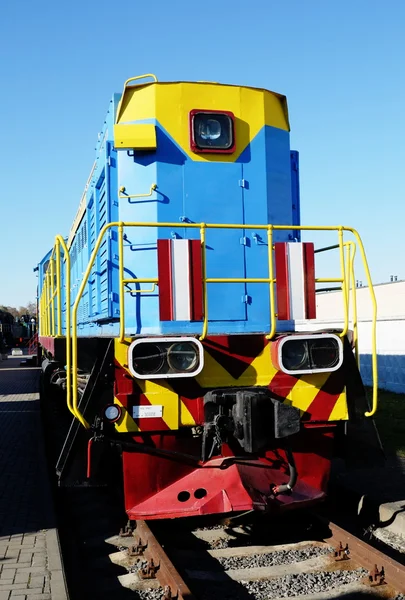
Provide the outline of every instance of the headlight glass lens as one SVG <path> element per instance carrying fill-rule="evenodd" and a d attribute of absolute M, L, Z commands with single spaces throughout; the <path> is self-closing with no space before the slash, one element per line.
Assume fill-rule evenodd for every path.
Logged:
<path fill-rule="evenodd" d="M 193 136 L 196 146 L 200 149 L 225 150 L 230 149 L 233 145 L 233 123 L 231 118 L 228 114 L 214 113 L 206 113 L 202 112 L 194 114 L 193 123 Z"/>
<path fill-rule="evenodd" d="M 218 120 L 212 119 L 208 119 L 205 121 L 201 121 L 199 125 L 199 129 L 198 134 L 202 139 L 207 140 L 216 140 L 220 137 L 221 133 L 221 126 Z"/>
<path fill-rule="evenodd" d="M 138 373 L 144 375 L 158 373 L 164 364 L 166 351 L 156 344 L 148 343 L 144 344 L 140 344 L 134 347 L 133 352 L 133 366 Z"/>
<path fill-rule="evenodd" d="M 188 372 L 196 367 L 198 360 L 198 354 L 196 345 L 185 342 L 181 342 L 172 345 L 168 351 L 167 358 L 169 366 L 174 370 L 180 372 Z"/>
<path fill-rule="evenodd" d="M 104 410 L 104 417 L 109 421 L 113 422 L 118 420 L 121 415 L 121 408 L 117 405 L 108 405 Z"/>
<path fill-rule="evenodd" d="M 313 368 L 324 369 L 332 368 L 337 365 L 339 358 L 339 347 L 337 341 L 332 338 L 326 338 L 324 339 L 318 339 L 309 341 L 309 350 L 311 361 Z"/>
<path fill-rule="evenodd" d="M 305 368 L 309 368 L 308 351 L 306 340 L 287 340 L 282 347 L 282 361 L 283 365 L 287 370 L 292 371 Z"/>

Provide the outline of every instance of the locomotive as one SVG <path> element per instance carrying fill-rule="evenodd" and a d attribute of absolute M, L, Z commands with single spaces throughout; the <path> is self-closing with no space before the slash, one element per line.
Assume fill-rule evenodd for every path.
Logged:
<path fill-rule="evenodd" d="M 122 93 L 113 95 L 97 144 L 96 157 L 68 237 L 56 235 L 54 248 L 39 263 L 40 320 L 39 339 L 42 348 L 44 381 L 61 389 L 68 421 L 56 468 L 61 485 L 98 485 L 120 469 L 126 510 L 129 519 L 156 519 L 253 511 L 281 511 L 312 505 L 325 498 L 332 459 L 341 452 L 349 427 L 373 417 L 378 402 L 375 339 L 376 305 L 364 249 L 358 231 L 344 226 L 302 226 L 300 221 L 299 154 L 290 149 L 287 103 L 284 96 L 264 89 L 207 82 L 159 82 L 153 74 L 127 79 Z M 358 248 L 374 306 L 372 407 L 368 403 L 358 367 L 354 258 Z M 316 320 L 316 296 L 325 282 L 342 288 L 342 327 L 333 329 Z M 336 272 L 318 278 L 315 259 L 325 251 L 336 253 Z M 333 244 L 320 248 L 300 236 L 320 229 L 333 237 Z"/>

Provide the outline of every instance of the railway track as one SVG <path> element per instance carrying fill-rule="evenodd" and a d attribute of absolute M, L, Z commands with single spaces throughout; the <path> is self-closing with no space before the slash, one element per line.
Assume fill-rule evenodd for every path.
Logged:
<path fill-rule="evenodd" d="M 150 526 L 144 521 L 137 522 L 134 531 L 126 531 L 122 536 L 114 536 L 105 541 L 117 550 L 109 555 L 110 562 L 128 571 L 118 578 L 122 586 L 134 592 L 134 599 L 183 600 L 262 600 L 295 597 L 301 600 L 310 594 L 312 600 L 340 597 L 349 594 L 351 598 L 362 597 L 366 594 L 386 598 L 401 598 L 405 591 L 405 567 L 336 525 L 332 523 L 314 525 L 304 521 L 286 525 L 283 539 L 283 526 L 263 522 L 252 527 L 218 526 L 192 529 L 183 523 L 155 523 Z"/>

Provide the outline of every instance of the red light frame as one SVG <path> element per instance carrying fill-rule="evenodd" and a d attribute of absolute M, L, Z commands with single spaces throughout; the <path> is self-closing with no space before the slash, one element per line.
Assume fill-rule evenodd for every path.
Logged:
<path fill-rule="evenodd" d="M 234 152 L 236 148 L 235 127 L 235 117 L 233 113 L 229 111 L 220 110 L 198 109 L 192 109 L 189 114 L 189 125 L 190 147 L 193 152 L 198 153 L 203 153 L 230 154 Z M 226 149 L 212 148 L 200 148 L 196 143 L 194 137 L 194 116 L 201 113 L 208 114 L 212 114 L 225 115 L 229 117 L 231 121 L 232 131 L 232 146 Z"/>

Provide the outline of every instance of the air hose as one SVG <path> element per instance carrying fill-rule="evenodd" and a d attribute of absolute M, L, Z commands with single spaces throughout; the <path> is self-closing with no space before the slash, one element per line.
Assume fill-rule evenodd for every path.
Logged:
<path fill-rule="evenodd" d="M 276 496 L 282 494 L 291 494 L 295 485 L 297 481 L 298 477 L 297 471 L 293 454 L 290 448 L 286 448 L 285 452 L 289 468 L 289 480 L 286 484 L 282 484 L 277 486 L 272 486 L 272 493 Z"/>

